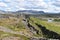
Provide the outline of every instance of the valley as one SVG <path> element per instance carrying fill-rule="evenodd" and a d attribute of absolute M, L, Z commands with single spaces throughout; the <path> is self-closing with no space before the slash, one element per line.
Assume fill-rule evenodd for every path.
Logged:
<path fill-rule="evenodd" d="M 49 17 L 43 16 L 30 15 L 26 14 L 0 14 L 1 15 L 0 18 L 0 40 L 6 40 L 10 39 L 8 40 L 47 40 L 48 38 L 51 39 L 60 39 L 60 30 L 59 32 L 60 28 L 60 19 L 58 18 L 56 18 L 52 17 L 51 19 L 50 15 Z M 49 21 L 50 20 L 51 20 L 53 18 L 55 20 Z M 17 39 L 15 39 L 15 38 L 16 38 Z M 7 39 L 7 38 L 8 38 L 8 39 Z"/>

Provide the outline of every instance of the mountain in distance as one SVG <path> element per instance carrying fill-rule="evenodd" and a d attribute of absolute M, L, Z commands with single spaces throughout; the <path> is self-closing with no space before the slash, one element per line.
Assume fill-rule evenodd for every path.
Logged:
<path fill-rule="evenodd" d="M 7 13 L 12 14 L 13 13 L 14 14 L 18 13 L 18 14 L 22 13 L 33 14 L 37 14 L 35 13 L 39 14 L 43 14 L 42 13 L 44 14 L 44 11 L 40 11 L 30 10 L 21 10 L 13 12 L 9 11 L 4 11 L 0 10 L 0 14 L 9 14 Z"/>
<path fill-rule="evenodd" d="M 21 10 L 13 12 L 11 11 L 4 11 L 0 10 L 0 14 L 18 14 L 22 13 L 27 14 L 60 14 L 60 13 L 50 13 L 42 11 L 30 10 Z"/>
<path fill-rule="evenodd" d="M 0 10 L 0 14 L 11 14 L 15 12 L 5 11 Z"/>
<path fill-rule="evenodd" d="M 19 12 L 28 13 L 37 14 L 35 13 L 40 14 L 60 14 L 60 13 L 56 13 L 50 12 L 52 13 L 48 12 L 41 11 L 33 10 L 18 10 L 20 11 L 16 11 L 16 13 L 21 13 Z"/>
<path fill-rule="evenodd" d="M 24 13 L 35 14 L 44 14 L 45 12 L 44 11 L 40 11 L 30 10 L 19 10 L 21 11 L 16 11 L 16 13 Z"/>

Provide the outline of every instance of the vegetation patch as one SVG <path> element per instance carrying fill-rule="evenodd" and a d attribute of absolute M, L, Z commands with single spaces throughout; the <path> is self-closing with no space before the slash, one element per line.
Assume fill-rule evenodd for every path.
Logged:
<path fill-rule="evenodd" d="M 2 18 L 4 19 L 0 19 L 0 26 L 7 27 L 15 31 L 20 31 L 21 29 L 25 29 L 25 27 L 23 23 L 22 24 L 22 19 L 20 18 Z"/>
<path fill-rule="evenodd" d="M 29 40 L 29 38 L 25 36 L 17 34 L 13 34 L 1 31 L 0 32 L 0 39 L 2 39 L 8 37 L 8 38 L 11 37 L 18 37 L 24 40 Z"/>
<path fill-rule="evenodd" d="M 60 38 L 59 34 L 60 35 L 60 25 L 58 26 L 58 24 L 56 24 L 56 22 L 47 22 L 48 21 L 40 20 L 41 19 L 35 18 L 35 17 L 30 17 L 31 21 L 34 22 L 35 24 L 37 24 L 38 27 L 40 27 L 40 29 L 44 35 L 45 34 L 45 37 L 48 37 L 48 38 L 53 38 L 53 35 L 56 35 L 57 34 L 58 36 L 54 36 L 55 38 Z M 57 23 L 59 23 L 58 21 Z M 42 30 L 44 30 L 44 32 Z M 47 33 L 46 35 L 45 33 Z M 46 32 L 46 31 L 48 31 Z M 49 34 L 49 33 L 51 33 Z M 49 35 L 47 36 L 47 35 Z M 40 26 L 39 26 L 40 25 Z M 44 29 L 45 29 L 45 30 Z M 45 33 L 44 32 L 45 32 Z M 47 32 L 48 32 L 48 33 Z M 50 34 L 51 34 L 51 35 Z M 52 36 L 51 36 L 52 35 Z M 48 36 L 49 36 L 49 37 Z M 59 36 L 59 37 L 58 36 Z"/>

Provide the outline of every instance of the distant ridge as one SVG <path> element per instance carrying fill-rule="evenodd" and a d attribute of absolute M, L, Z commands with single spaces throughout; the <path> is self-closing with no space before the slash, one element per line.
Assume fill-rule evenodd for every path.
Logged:
<path fill-rule="evenodd" d="M 18 14 L 22 13 L 33 14 L 60 14 L 60 13 L 50 13 L 42 11 L 30 10 L 21 10 L 13 12 L 9 11 L 4 11 L 0 10 L 0 14 L 13 14 L 11 13 L 15 14 L 19 13 Z"/>
<path fill-rule="evenodd" d="M 17 11 L 17 13 L 23 12 L 21 13 L 26 13 L 37 14 L 35 13 L 39 14 L 44 13 L 44 11 L 40 11 L 30 10 L 19 10 L 21 11 Z"/>

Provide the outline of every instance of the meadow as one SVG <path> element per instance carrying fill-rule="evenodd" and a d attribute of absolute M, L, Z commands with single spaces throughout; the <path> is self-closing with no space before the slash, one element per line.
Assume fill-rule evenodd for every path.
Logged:
<path fill-rule="evenodd" d="M 42 32 L 42 29 L 45 35 L 45 37 L 50 38 L 56 38 L 58 37 L 53 34 L 57 34 L 60 38 L 59 34 L 60 36 L 60 22 L 57 21 L 49 22 L 45 20 L 45 21 L 35 17 L 30 17 L 30 21 L 33 21 L 31 22 L 38 26 L 41 30 Z M 46 36 L 47 34 L 48 36 Z M 50 37 L 48 37 L 49 35 Z M 56 20 L 56 19 L 55 18 L 55 20 Z M 45 30 L 45 31 L 44 32 L 44 30 Z M 50 33 L 52 34 L 49 34 Z M 50 35 L 51 35 L 52 36 L 50 36 Z M 54 36 L 56 37 L 53 37 Z"/>
<path fill-rule="evenodd" d="M 16 40 L 20 39 L 19 40 L 30 40 L 28 38 L 33 37 L 33 34 L 25 26 L 27 26 L 22 22 L 23 21 L 23 17 L 20 17 L 18 18 L 18 17 L 16 17 L 16 15 L 11 16 L 11 15 L 9 16 L 9 15 L 7 15 L 8 16 L 4 15 L 4 17 L 3 16 L 0 18 L 0 39 L 3 39 L 6 38 L 8 40 L 9 38 L 12 38 L 12 39 L 17 37 L 17 39 Z M 6 16 L 6 17 L 5 17 Z M 8 39 L 7 38 L 8 38 Z"/>
<path fill-rule="evenodd" d="M 20 39 L 25 40 L 29 40 L 29 38 L 23 35 L 16 34 L 12 34 L 7 32 L 0 31 L 0 40 L 22 40 Z"/>
<path fill-rule="evenodd" d="M 27 17 L 27 18 L 22 15 L 23 16 L 19 15 L 21 16 L 16 15 L 12 15 L 8 14 L 10 15 L 4 15 L 4 18 L 3 15 L 0 19 L 0 37 L 4 38 L 7 37 L 12 37 L 10 36 L 14 37 L 18 37 L 24 39 L 22 40 L 29 40 L 30 37 L 30 39 L 33 38 L 50 38 L 54 39 L 58 38 L 59 40 L 60 36 L 60 19 L 54 18 L 54 20 L 50 22 L 47 21 L 49 20 L 43 17 L 39 17 L 41 18 L 31 16 Z M 48 16 L 48 18 L 49 18 L 49 17 Z M 27 39 L 25 39 L 25 38 L 26 38 Z"/>

